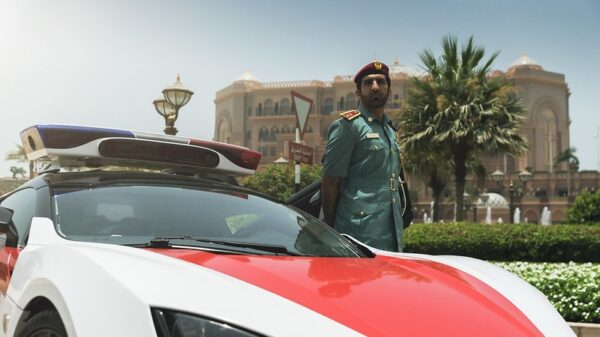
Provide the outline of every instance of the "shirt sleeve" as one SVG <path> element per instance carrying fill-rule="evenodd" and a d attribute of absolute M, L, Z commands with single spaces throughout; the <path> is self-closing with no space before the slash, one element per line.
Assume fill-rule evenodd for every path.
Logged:
<path fill-rule="evenodd" d="M 323 176 L 332 176 L 347 177 L 351 161 L 355 140 L 353 131 L 349 122 L 340 119 L 333 122 L 329 128 L 328 139 L 323 160 Z"/>

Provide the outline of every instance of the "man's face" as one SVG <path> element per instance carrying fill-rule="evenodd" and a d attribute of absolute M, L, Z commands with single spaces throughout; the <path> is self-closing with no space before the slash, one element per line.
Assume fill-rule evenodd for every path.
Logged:
<path fill-rule="evenodd" d="M 370 108 L 380 108 L 386 105 L 389 93 L 389 88 L 386 79 L 385 75 L 381 74 L 372 74 L 363 77 L 361 83 L 360 90 L 357 90 L 357 94 L 360 98 L 363 105 Z"/>

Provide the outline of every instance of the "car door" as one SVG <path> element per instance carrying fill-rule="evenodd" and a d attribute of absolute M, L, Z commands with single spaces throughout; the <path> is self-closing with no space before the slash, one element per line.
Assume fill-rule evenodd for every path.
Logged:
<path fill-rule="evenodd" d="M 286 201 L 286 203 L 296 207 L 308 213 L 317 218 L 321 218 L 321 199 L 320 194 L 321 180 L 319 179 L 304 188 L 291 196 Z"/>
<path fill-rule="evenodd" d="M 26 232 L 29 227 L 34 213 L 35 197 L 35 190 L 32 188 L 27 188 L 16 191 L 0 201 L 0 206 L 4 207 L 13 211 L 12 222 L 14 226 L 11 228 L 13 233 L 6 233 L 0 234 L 0 300 L 4 302 L 11 276 L 20 251 L 24 245 L 26 237 Z"/>

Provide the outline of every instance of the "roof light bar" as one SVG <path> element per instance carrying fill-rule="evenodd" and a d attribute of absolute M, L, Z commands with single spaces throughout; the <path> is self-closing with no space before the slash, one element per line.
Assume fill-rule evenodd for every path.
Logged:
<path fill-rule="evenodd" d="M 20 135 L 26 153 L 29 160 L 45 159 L 59 162 L 61 166 L 89 166 L 110 165 L 157 166 L 165 168 L 184 167 L 188 169 L 213 169 L 225 171 L 238 175 L 252 174 L 257 167 L 262 155 L 247 148 L 218 142 L 148 133 L 104 128 L 61 125 L 36 125 L 22 131 Z"/>

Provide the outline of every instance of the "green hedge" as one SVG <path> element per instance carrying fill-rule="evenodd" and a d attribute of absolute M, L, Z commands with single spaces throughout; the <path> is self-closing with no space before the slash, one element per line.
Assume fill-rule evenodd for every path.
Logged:
<path fill-rule="evenodd" d="M 580 264 L 574 263 L 537 263 L 515 262 L 497 262 L 496 264 L 517 275 L 544 293 L 557 310 L 567 321 L 574 322 L 600 323 L 600 265 L 589 263 Z"/>
<path fill-rule="evenodd" d="M 500 224 L 490 225 L 463 223 L 448 223 L 446 224 L 413 224 L 405 232 L 404 252 L 422 253 L 438 255 L 458 255 L 474 257 L 485 260 L 504 261 L 558 262 L 600 262 L 600 226 L 572 225 L 559 225 L 545 226 L 533 224 Z"/>

